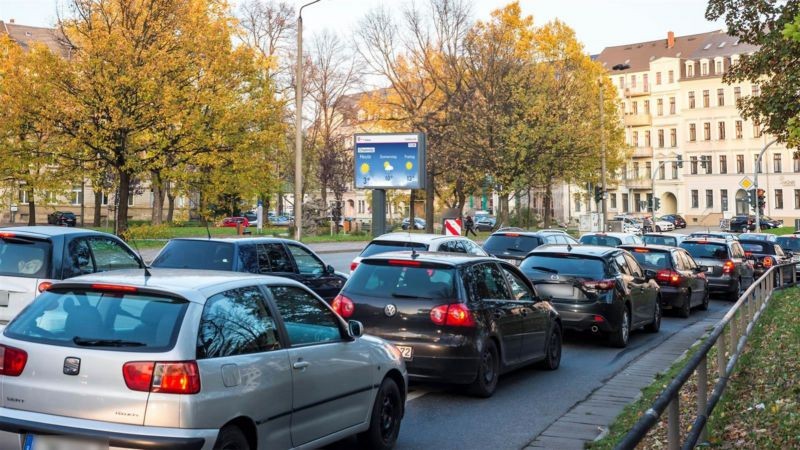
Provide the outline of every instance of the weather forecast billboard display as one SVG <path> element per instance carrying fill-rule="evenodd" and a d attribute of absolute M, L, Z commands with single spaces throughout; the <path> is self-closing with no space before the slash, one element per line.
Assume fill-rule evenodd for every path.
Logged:
<path fill-rule="evenodd" d="M 355 134 L 355 187 L 362 189 L 425 189 L 425 142 L 423 133 L 400 133 L 398 134 Z"/>

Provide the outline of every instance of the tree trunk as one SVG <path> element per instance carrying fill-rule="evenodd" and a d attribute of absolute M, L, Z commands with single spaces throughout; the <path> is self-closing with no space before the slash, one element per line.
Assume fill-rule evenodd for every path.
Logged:
<path fill-rule="evenodd" d="M 543 202 L 545 208 L 544 215 L 544 223 L 543 227 L 548 228 L 551 220 L 551 207 L 552 195 L 551 184 L 552 183 L 548 182 L 545 188 L 545 192 Z"/>
<path fill-rule="evenodd" d="M 165 194 L 164 183 L 163 179 L 158 171 L 151 171 L 151 187 L 153 195 L 153 204 L 151 214 L 151 224 L 156 225 L 160 225 L 163 221 L 163 210 Z"/>
<path fill-rule="evenodd" d="M 504 192 L 499 195 L 498 203 L 498 208 L 500 213 L 500 217 L 499 219 L 502 224 L 507 226 L 510 224 L 509 219 L 510 219 L 509 212 L 509 194 Z"/>
<path fill-rule="evenodd" d="M 327 210 L 328 206 L 327 199 L 327 185 L 326 183 L 322 183 L 320 189 L 320 191 L 322 202 L 323 207 Z"/>
<path fill-rule="evenodd" d="M 531 223 L 533 222 L 532 193 L 532 191 L 530 187 L 528 187 L 527 192 L 527 207 L 526 222 L 525 220 L 526 227 L 531 227 Z"/>
<path fill-rule="evenodd" d="M 176 197 L 174 193 L 171 188 L 170 183 L 166 183 L 166 193 L 168 201 L 168 205 L 167 216 L 166 221 L 171 224 L 173 222 L 174 218 L 175 199 Z"/>
<path fill-rule="evenodd" d="M 431 163 L 431 167 L 428 171 L 427 178 L 425 211 L 426 229 L 427 233 L 434 233 L 434 193 L 435 179 L 433 167 Z"/>
<path fill-rule="evenodd" d="M 36 209 L 34 197 L 34 192 L 32 189 L 27 191 L 28 205 L 29 214 L 28 223 L 29 226 L 36 226 Z"/>
<path fill-rule="evenodd" d="M 125 170 L 119 170 L 119 184 L 117 200 L 114 232 L 118 236 L 124 235 L 128 228 L 128 204 L 130 193 L 131 173 Z"/>
<path fill-rule="evenodd" d="M 283 193 L 279 190 L 277 197 L 277 215 L 283 215 L 284 213 L 284 202 Z"/>
<path fill-rule="evenodd" d="M 93 224 L 94 227 L 100 227 L 101 225 L 102 202 L 103 196 L 103 192 L 98 189 L 94 191 L 94 201 Z"/>

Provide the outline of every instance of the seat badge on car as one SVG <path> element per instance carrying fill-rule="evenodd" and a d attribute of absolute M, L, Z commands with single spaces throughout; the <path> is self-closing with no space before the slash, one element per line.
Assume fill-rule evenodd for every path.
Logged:
<path fill-rule="evenodd" d="M 63 373 L 66 375 L 72 375 L 74 376 L 79 374 L 81 361 L 80 358 L 74 357 L 68 357 L 64 359 Z"/>
<path fill-rule="evenodd" d="M 550 280 L 556 281 L 559 280 L 559 275 L 555 274 L 551 274 L 553 275 L 550 275 Z"/>
<path fill-rule="evenodd" d="M 396 315 L 397 311 L 397 307 L 393 304 L 387 304 L 384 309 L 384 312 L 387 317 L 392 317 Z"/>

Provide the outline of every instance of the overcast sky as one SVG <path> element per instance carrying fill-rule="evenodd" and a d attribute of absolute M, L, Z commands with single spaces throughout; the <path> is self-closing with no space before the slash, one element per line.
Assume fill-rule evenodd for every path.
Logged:
<path fill-rule="evenodd" d="M 679 35 L 691 34 L 724 28 L 723 22 L 712 23 L 705 20 L 704 16 L 707 0 L 520 0 L 524 13 L 533 15 L 535 22 L 540 24 L 558 17 L 574 29 L 589 53 L 599 53 L 603 47 L 664 38 L 670 30 Z M 388 5 L 404 4 L 406 0 L 324 0 L 304 10 L 304 23 L 306 32 L 312 34 L 327 27 L 341 33 L 348 34 L 365 12 L 382 3 Z M 17 23 L 38 26 L 50 26 L 55 22 L 57 15 L 57 6 L 66 4 L 66 0 L 0 0 L 0 20 L 15 19 Z M 488 18 L 490 12 L 507 4 L 511 0 L 473 0 L 473 14 L 476 19 Z M 298 6 L 310 0 L 285 0 Z"/>

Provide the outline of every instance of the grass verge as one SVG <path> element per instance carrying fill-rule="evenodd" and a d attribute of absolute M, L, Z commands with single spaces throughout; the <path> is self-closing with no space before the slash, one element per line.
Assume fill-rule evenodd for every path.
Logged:
<path fill-rule="evenodd" d="M 772 229 L 768 229 L 762 230 L 762 232 L 770 234 L 779 235 L 784 235 L 793 234 L 795 230 L 795 228 L 791 226 L 783 226 L 785 227 L 781 227 Z"/>

